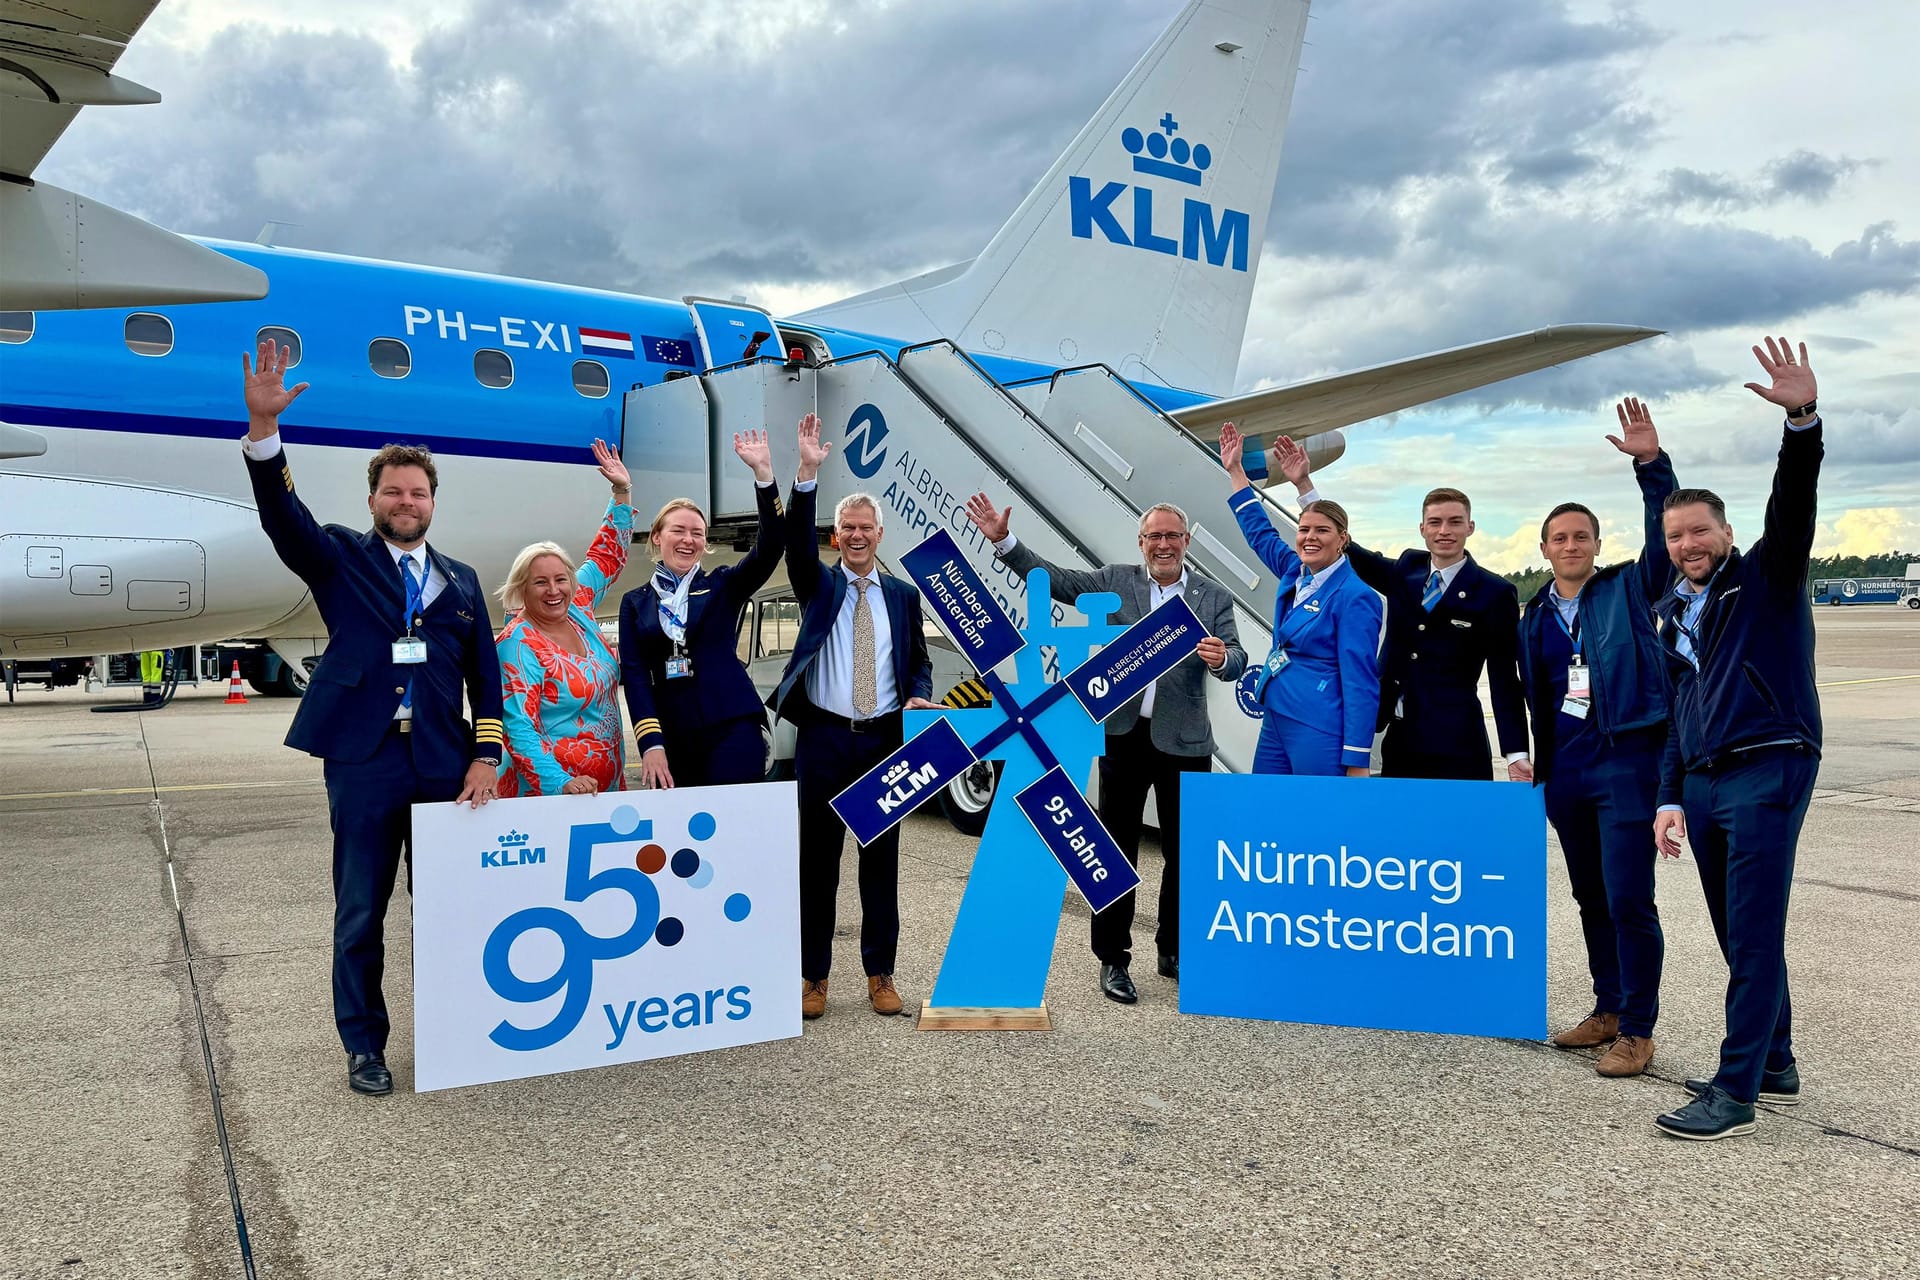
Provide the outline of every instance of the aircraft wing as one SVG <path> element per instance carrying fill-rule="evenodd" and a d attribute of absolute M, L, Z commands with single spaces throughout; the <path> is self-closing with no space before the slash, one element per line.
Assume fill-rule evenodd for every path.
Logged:
<path fill-rule="evenodd" d="M 0 310 L 34 310 L 260 298 L 267 292 L 265 273 L 93 200 L 31 179 L 36 167 L 84 107 L 158 103 L 156 92 L 113 74 L 115 64 L 159 0 L 0 0 Z"/>
<path fill-rule="evenodd" d="M 1217 441 L 1222 423 L 1234 422 L 1245 435 L 1265 440 L 1283 434 L 1300 441 L 1346 426 L 1533 371 L 1660 335 L 1662 331 L 1634 326 L 1591 324 L 1549 327 L 1384 364 L 1170 411 L 1170 416 L 1205 441 Z"/>

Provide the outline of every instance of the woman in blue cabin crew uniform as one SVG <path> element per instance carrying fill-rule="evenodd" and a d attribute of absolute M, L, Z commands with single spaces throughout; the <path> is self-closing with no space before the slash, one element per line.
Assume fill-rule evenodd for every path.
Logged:
<path fill-rule="evenodd" d="M 706 518 L 696 503 L 684 498 L 669 501 L 654 520 L 649 537 L 657 561 L 651 580 L 623 597 L 619 624 L 620 664 L 646 787 L 719 785 L 762 781 L 766 772 L 766 715 L 763 702 L 737 652 L 737 632 L 742 610 L 780 564 L 784 549 L 784 525 L 765 431 L 734 435 L 734 452 L 754 472 L 759 517 L 755 543 L 739 562 L 709 572 L 699 566 L 707 549 Z"/>
<path fill-rule="evenodd" d="M 1230 422 L 1220 432 L 1220 455 L 1233 487 L 1228 503 L 1250 548 L 1281 583 L 1273 623 L 1274 645 L 1264 665 L 1250 668 L 1242 680 L 1243 704 L 1250 699 L 1262 709 L 1262 725 L 1252 772 L 1367 777 L 1380 692 L 1379 650 L 1384 613 L 1381 597 L 1363 583 L 1346 561 L 1348 519 L 1340 505 L 1324 500 L 1307 503 L 1300 516 L 1296 550 L 1277 532 L 1241 464 L 1242 437 Z"/>

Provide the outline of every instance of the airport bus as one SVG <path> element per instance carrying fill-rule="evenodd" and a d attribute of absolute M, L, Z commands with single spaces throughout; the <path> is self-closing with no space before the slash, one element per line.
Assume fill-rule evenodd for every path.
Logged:
<path fill-rule="evenodd" d="M 1864 578 L 1819 579 L 1812 583 L 1812 602 L 1836 605 L 1902 603 L 1908 608 L 1920 610 L 1920 580 L 1886 577 Z"/>

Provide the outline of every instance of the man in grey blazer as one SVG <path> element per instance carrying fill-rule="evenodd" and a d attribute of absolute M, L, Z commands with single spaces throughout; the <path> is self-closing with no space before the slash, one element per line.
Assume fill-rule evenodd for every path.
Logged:
<path fill-rule="evenodd" d="M 1156 939 L 1159 974 L 1178 980 L 1178 939 L 1180 774 L 1209 771 L 1214 747 L 1203 681 L 1207 674 L 1227 683 L 1239 678 L 1248 661 L 1237 635 L 1231 598 L 1223 587 L 1186 570 L 1190 534 L 1185 513 L 1170 504 L 1156 504 L 1143 514 L 1138 532 L 1142 564 L 1111 564 L 1089 571 L 1056 566 L 1019 543 L 1009 529 L 1012 508 L 999 509 L 982 493 L 968 502 L 968 515 L 1006 565 L 1023 576 L 1037 566 L 1049 570 L 1053 598 L 1070 606 L 1083 593 L 1114 592 L 1122 602 L 1112 620 L 1129 625 L 1174 596 L 1183 596 L 1208 632 L 1197 650 L 1106 721 L 1106 751 L 1099 764 L 1099 811 L 1102 821 L 1131 862 L 1136 865 L 1148 788 L 1156 797 L 1164 861 Z M 1092 919 L 1092 948 L 1101 963 L 1101 989 L 1108 998 L 1125 1004 L 1139 998 L 1129 973 L 1136 894 L 1130 894 Z"/>

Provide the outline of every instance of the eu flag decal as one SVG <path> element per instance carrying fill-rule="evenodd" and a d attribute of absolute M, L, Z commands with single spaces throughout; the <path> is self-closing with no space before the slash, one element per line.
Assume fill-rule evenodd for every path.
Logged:
<path fill-rule="evenodd" d="M 650 335 L 642 335 L 642 344 L 645 357 L 649 362 L 693 367 L 697 364 L 692 343 L 683 339 L 664 338 Z"/>

